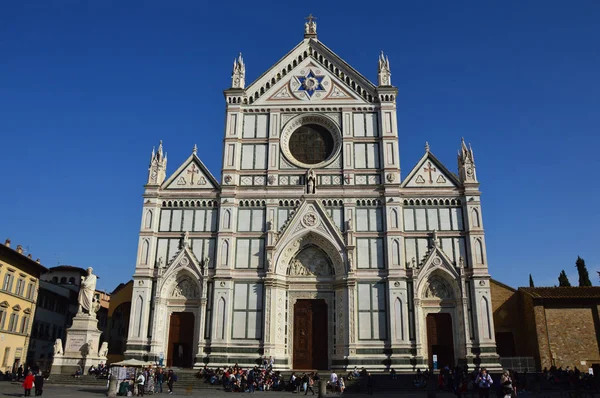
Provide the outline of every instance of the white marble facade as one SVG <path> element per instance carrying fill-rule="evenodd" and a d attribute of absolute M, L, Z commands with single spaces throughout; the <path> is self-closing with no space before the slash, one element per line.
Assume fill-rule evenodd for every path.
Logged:
<path fill-rule="evenodd" d="M 171 313 L 191 311 L 195 323 L 185 331 L 193 334 L 193 365 L 253 364 L 262 355 L 275 357 L 277 369 L 294 368 L 294 305 L 300 299 L 324 299 L 327 306 L 327 367 L 339 368 L 366 366 L 371 369 L 393 368 L 406 371 L 425 366 L 430 358 L 426 320 L 428 314 L 447 313 L 452 317 L 451 338 L 455 360 L 497 367 L 485 241 L 479 189 L 472 150 L 462 142 L 459 147 L 458 174 L 451 173 L 426 146 L 422 159 L 405 177 L 401 177 L 396 112 L 397 89 L 391 85 L 390 61 L 382 54 L 378 61 L 378 85 L 371 83 L 317 39 L 314 19 L 306 22 L 304 39 L 256 81 L 245 87 L 245 65 L 241 55 L 235 60 L 231 87 L 225 91 L 226 115 L 221 182 L 214 178 L 194 152 L 167 178 L 167 158 L 162 145 L 152 155 L 144 198 L 126 356 L 153 359 L 168 357 Z M 298 133 L 306 126 L 308 134 Z"/>

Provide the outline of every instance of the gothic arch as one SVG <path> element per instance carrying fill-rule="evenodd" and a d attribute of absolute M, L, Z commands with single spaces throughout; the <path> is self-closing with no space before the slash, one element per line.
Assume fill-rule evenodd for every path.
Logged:
<path fill-rule="evenodd" d="M 144 228 L 147 229 L 151 229 L 152 227 L 152 216 L 153 218 L 152 210 L 147 210 L 145 217 L 144 224 Z"/>
<path fill-rule="evenodd" d="M 202 293 L 201 276 L 197 275 L 193 272 L 191 270 L 182 268 L 177 270 L 164 279 L 159 291 L 160 293 L 160 297 L 168 299 L 172 298 L 179 299 L 199 299 Z"/>
<path fill-rule="evenodd" d="M 416 288 L 417 296 L 422 299 L 437 299 L 431 296 L 432 292 L 430 288 L 431 285 L 442 284 L 447 291 L 446 297 L 437 297 L 439 299 L 458 300 L 461 296 L 460 288 L 458 279 L 456 278 L 444 269 L 438 268 L 427 274 L 422 277 L 419 274 L 419 280 Z"/>
<path fill-rule="evenodd" d="M 492 339 L 491 331 L 492 332 L 490 315 L 489 304 L 487 297 L 483 296 L 482 295 L 480 304 L 481 310 L 480 322 L 481 324 L 481 329 L 483 337 L 487 339 Z"/>
<path fill-rule="evenodd" d="M 227 240 L 224 240 L 221 247 L 221 265 L 223 266 L 227 266 L 228 262 L 229 252 L 229 244 Z"/>
<path fill-rule="evenodd" d="M 392 209 L 390 215 L 392 228 L 398 228 L 399 226 L 399 219 L 398 212 L 396 209 Z"/>
<path fill-rule="evenodd" d="M 395 320 L 394 325 L 394 332 L 396 340 L 404 340 L 404 320 L 403 313 L 402 300 L 398 296 L 394 301 L 394 316 Z"/>
<path fill-rule="evenodd" d="M 478 228 L 481 226 L 479 213 L 477 209 L 478 208 L 473 208 L 471 212 L 472 216 L 472 226 Z"/>
<path fill-rule="evenodd" d="M 400 259 L 401 255 L 400 246 L 399 240 L 395 239 L 392 242 L 392 261 L 393 265 L 399 265 L 400 263 Z"/>
<path fill-rule="evenodd" d="M 231 227 L 231 214 L 230 210 L 226 210 L 224 211 L 223 220 L 223 228 L 226 229 L 230 229 Z"/>
<path fill-rule="evenodd" d="M 484 264 L 483 251 L 483 245 L 480 239 L 476 239 L 475 242 L 475 251 L 476 263 L 479 264 Z"/>
<path fill-rule="evenodd" d="M 146 265 L 148 264 L 149 250 L 149 241 L 146 239 L 144 239 L 142 243 L 141 260 L 141 264 Z"/>
<path fill-rule="evenodd" d="M 135 334 L 137 337 L 141 337 L 141 333 L 143 322 L 142 323 L 143 315 L 143 299 L 140 295 L 136 299 L 135 310 L 135 314 L 136 316 L 134 322 L 134 330 Z"/>
<path fill-rule="evenodd" d="M 333 242 L 329 237 L 319 233 L 315 229 L 308 232 L 304 231 L 291 237 L 278 251 L 275 256 L 276 260 L 276 266 L 275 273 L 284 276 L 286 276 L 290 263 L 301 250 L 311 245 L 317 247 L 325 253 L 329 258 L 333 267 L 334 275 L 341 275 L 345 274 L 344 251 L 342 247 L 337 244 L 337 242 Z"/>

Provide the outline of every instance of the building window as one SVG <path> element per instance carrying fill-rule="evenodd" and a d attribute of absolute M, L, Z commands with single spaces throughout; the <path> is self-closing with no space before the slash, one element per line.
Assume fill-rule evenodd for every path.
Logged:
<path fill-rule="evenodd" d="M 65 277 L 61 277 L 60 282 L 62 284 L 66 284 L 67 282 L 67 278 Z"/>
<path fill-rule="evenodd" d="M 23 296 L 25 284 L 25 282 L 23 279 L 19 278 L 17 281 L 16 290 L 16 294 L 20 296 Z"/>
<path fill-rule="evenodd" d="M 56 276 L 52 278 L 52 282 L 54 283 L 58 283 L 58 276 L 57 278 Z"/>
<path fill-rule="evenodd" d="M 76 284 L 75 283 L 75 279 L 74 277 L 70 277 L 68 283 L 72 285 Z"/>
<path fill-rule="evenodd" d="M 382 208 L 357 208 L 356 211 L 356 232 L 379 232 L 383 231 L 383 223 Z"/>
<path fill-rule="evenodd" d="M 262 337 L 263 284 L 241 283 L 236 283 L 234 287 L 234 298 L 233 319 L 232 338 L 237 339 L 253 339 L 260 340 Z"/>
<path fill-rule="evenodd" d="M 9 332 L 16 332 L 18 323 L 18 318 L 19 318 L 18 314 L 14 313 L 10 315 L 8 329 Z"/>
<path fill-rule="evenodd" d="M 263 232 L 265 223 L 265 209 L 240 209 L 238 212 L 238 232 Z"/>
<path fill-rule="evenodd" d="M 12 286 L 14 278 L 14 275 L 10 273 L 7 273 L 5 276 L 3 286 L 3 290 L 10 292 L 12 291 Z"/>
<path fill-rule="evenodd" d="M 383 255 L 383 242 L 382 238 L 357 238 L 357 253 L 358 259 L 357 268 L 376 268 L 383 269 L 385 266 Z"/>
<path fill-rule="evenodd" d="M 245 239 L 237 238 L 237 246 L 235 268 L 263 268 L 264 254 L 264 242 L 263 238 Z"/>
<path fill-rule="evenodd" d="M 359 321 L 359 340 L 386 340 L 386 308 L 385 283 L 362 283 L 358 285 Z"/>
<path fill-rule="evenodd" d="M 25 316 L 22 318 L 20 332 L 21 334 L 25 334 L 28 332 L 29 318 L 28 316 Z"/>
<path fill-rule="evenodd" d="M 27 292 L 27 296 L 26 296 L 28 300 L 33 300 L 34 292 L 34 283 L 29 283 L 28 285 Z"/>
<path fill-rule="evenodd" d="M 5 329 L 6 313 L 5 309 L 0 309 L 0 330 L 4 330 Z"/>
<path fill-rule="evenodd" d="M 255 145 L 247 144 L 242 145 L 242 150 L 241 169 L 267 169 L 267 145 L 261 144 Z"/>
<path fill-rule="evenodd" d="M 11 348 L 10 347 L 6 347 L 4 353 L 4 355 L 2 363 L 2 367 L 6 368 L 9 362 L 10 352 Z"/>

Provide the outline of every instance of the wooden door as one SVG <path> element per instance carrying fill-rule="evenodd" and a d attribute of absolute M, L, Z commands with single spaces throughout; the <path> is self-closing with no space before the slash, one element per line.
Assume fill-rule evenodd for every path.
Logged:
<path fill-rule="evenodd" d="M 454 362 L 454 346 L 452 328 L 452 319 L 450 314 L 446 313 L 439 313 L 435 314 L 428 314 L 426 319 L 427 331 L 428 355 L 430 369 L 433 369 L 433 354 L 437 355 L 438 369 L 448 366 L 452 368 L 456 365 Z"/>
<path fill-rule="evenodd" d="M 194 314 L 189 312 L 177 312 L 172 314 L 170 319 L 169 336 L 167 359 L 167 366 L 182 367 L 188 368 L 193 366 L 193 355 L 194 349 L 193 345 L 194 325 Z"/>
<path fill-rule="evenodd" d="M 327 303 L 323 300 L 298 300 L 295 305 L 294 310 L 294 335 L 293 358 L 293 365 L 294 369 L 311 369 L 324 370 L 328 368 L 328 347 L 327 324 Z"/>

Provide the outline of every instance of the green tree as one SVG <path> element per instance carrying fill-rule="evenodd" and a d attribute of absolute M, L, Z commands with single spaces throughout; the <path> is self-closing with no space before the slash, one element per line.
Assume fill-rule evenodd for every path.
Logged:
<path fill-rule="evenodd" d="M 529 286 L 531 287 L 535 287 L 534 284 L 533 279 L 531 273 L 529 276 Z"/>
<path fill-rule="evenodd" d="M 564 270 L 562 270 L 558 278 L 559 283 L 559 287 L 571 287 L 571 285 L 566 274 Z"/>
<path fill-rule="evenodd" d="M 584 259 L 578 256 L 578 258 L 576 262 L 576 267 L 578 272 L 579 278 L 579 286 L 583 287 L 584 286 L 592 286 L 592 284 L 589 278 L 589 276 L 585 263 Z"/>

